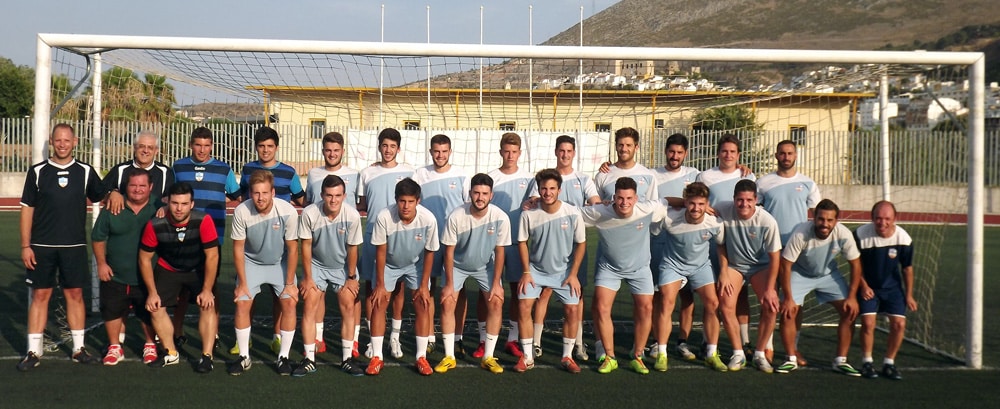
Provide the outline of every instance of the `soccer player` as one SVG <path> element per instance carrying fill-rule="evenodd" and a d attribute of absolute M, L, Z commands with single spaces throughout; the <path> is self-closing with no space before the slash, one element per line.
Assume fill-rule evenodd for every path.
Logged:
<path fill-rule="evenodd" d="M 575 171 L 573 167 L 576 152 L 575 138 L 567 135 L 561 135 L 556 138 L 555 149 L 555 154 L 557 161 L 556 169 L 562 177 L 563 183 L 560 191 L 559 200 L 582 209 L 586 205 L 593 205 L 601 202 L 596 186 L 590 177 L 584 173 Z M 535 307 L 534 324 L 534 352 L 536 358 L 542 355 L 541 337 L 548 304 L 552 293 L 551 289 L 544 289 Z M 585 361 L 589 358 L 583 342 L 581 325 L 576 336 L 574 356 L 578 359 Z M 587 276 L 588 258 L 585 252 L 578 275 L 581 284 L 581 288 L 587 286 Z M 532 183 L 527 208 L 536 207 L 539 196 L 537 184 Z M 583 317 L 584 305 L 582 299 L 577 310 L 582 323 Z"/>
<path fill-rule="evenodd" d="M 488 175 L 480 173 L 472 176 L 470 192 L 471 202 L 456 208 L 448 217 L 441 241 L 444 246 L 444 263 L 445 281 L 441 291 L 441 302 L 442 306 L 441 325 L 446 355 L 435 368 L 436 372 L 443 373 L 456 366 L 454 351 L 449 348 L 449 339 L 454 333 L 458 316 L 455 312 L 457 302 L 455 292 L 461 291 L 467 278 L 472 277 L 479 285 L 479 293 L 487 300 L 484 348 L 480 366 L 494 373 L 502 373 L 503 369 L 493 355 L 498 341 L 504 300 L 504 289 L 502 281 L 503 263 L 493 263 L 493 269 L 487 270 L 490 259 L 503 260 L 506 246 L 510 245 L 510 222 L 505 212 L 489 202 L 493 196 L 493 180 Z"/>
<path fill-rule="evenodd" d="M 234 295 L 236 307 L 234 320 L 237 345 L 241 354 L 238 359 L 229 365 L 228 372 L 232 375 L 240 375 L 251 367 L 249 356 L 249 343 L 251 332 L 251 310 L 254 298 L 260 293 L 262 285 L 269 284 L 279 301 L 280 321 L 275 322 L 275 327 L 280 329 L 280 346 L 276 363 L 278 374 L 290 375 L 293 370 L 288 356 L 293 342 L 298 296 L 295 273 L 298 260 L 298 213 L 289 202 L 275 199 L 274 176 L 270 171 L 260 169 L 253 172 L 249 178 L 249 198 L 234 210 L 232 235 L 235 267 L 237 277 Z"/>
<path fill-rule="evenodd" d="M 628 284 L 633 297 L 633 310 L 635 333 L 630 368 L 641 375 L 650 373 L 642 358 L 643 346 L 648 338 L 651 326 L 652 300 L 654 289 L 649 259 L 649 229 L 655 223 L 662 223 L 665 213 L 664 207 L 655 202 L 637 203 L 637 184 L 633 178 L 621 177 L 617 180 L 613 204 L 587 207 L 582 210 L 583 220 L 598 229 L 599 245 L 595 276 L 594 304 L 592 313 L 597 334 L 606 352 L 597 371 L 605 375 L 618 368 L 614 346 L 614 331 L 611 313 L 617 292 L 623 280 Z"/>
<path fill-rule="evenodd" d="M 499 152 L 502 158 L 502 163 L 500 168 L 492 170 L 488 174 L 494 181 L 494 189 L 493 204 L 506 212 L 511 223 L 511 239 L 518 237 L 520 226 L 519 222 L 523 204 L 529 193 L 528 189 L 533 177 L 530 173 L 519 168 L 518 161 L 521 154 L 521 137 L 517 134 L 510 131 L 501 135 Z M 503 260 L 492 260 L 491 263 L 503 263 L 504 278 L 509 284 L 511 294 L 518 294 L 517 289 L 524 267 L 521 263 L 518 247 L 512 244 L 505 249 Z M 510 327 L 504 349 L 510 354 L 518 358 L 522 356 L 518 318 L 520 313 L 519 304 L 516 297 L 512 297 L 509 307 L 510 321 Z M 489 271 L 494 268 L 492 264 L 486 267 Z M 485 300 L 480 299 L 479 304 L 485 304 Z M 478 355 L 478 350 L 473 356 Z"/>
<path fill-rule="evenodd" d="M 328 289 L 337 294 L 342 320 L 341 325 L 342 371 L 354 376 L 362 376 L 365 370 L 354 358 L 354 340 L 356 311 L 360 311 L 359 288 L 359 278 L 357 274 L 358 247 L 362 242 L 361 217 L 353 205 L 345 205 L 348 197 L 345 193 L 345 182 L 339 175 L 326 175 L 320 189 L 322 202 L 309 205 L 304 209 L 300 218 L 299 235 L 302 240 L 302 263 L 304 274 L 300 286 L 304 304 L 301 327 L 304 347 L 304 358 L 292 372 L 292 376 L 303 376 L 316 370 L 315 363 L 316 344 L 317 316 L 325 309 L 324 296 Z"/>
<path fill-rule="evenodd" d="M 174 326 L 165 310 L 174 306 L 183 290 L 194 296 L 199 309 L 199 332 L 202 339 L 202 356 L 196 367 L 198 373 L 208 373 L 214 368 L 212 353 L 217 333 L 218 318 L 213 289 L 217 275 L 219 245 L 213 220 L 204 213 L 193 209 L 193 191 L 186 182 L 177 182 L 168 191 L 167 216 L 150 220 L 143 231 L 139 252 L 139 267 L 148 295 L 145 306 L 150 313 L 153 326 L 165 351 L 151 366 L 162 367 L 179 363 L 179 356 L 173 337 Z M 154 266 L 153 260 L 154 254 L 158 257 Z"/>
<path fill-rule="evenodd" d="M 145 308 L 147 293 L 145 286 L 141 285 L 137 263 L 140 241 L 143 229 L 149 220 L 153 218 L 157 207 L 150 199 L 150 191 L 157 188 L 150 183 L 150 173 L 140 167 L 129 172 L 126 181 L 126 199 L 124 208 L 116 215 L 107 209 L 101 211 L 91 233 L 92 245 L 100 282 L 100 307 L 110 345 L 103 360 L 104 365 L 112 366 L 118 364 L 124 356 L 121 344 L 123 321 L 132 309 L 142 324 L 145 340 L 142 358 L 146 365 L 156 360 L 157 352 L 149 313 Z"/>
<path fill-rule="evenodd" d="M 381 130 L 378 136 L 378 147 L 381 159 L 378 164 L 367 167 L 360 172 L 358 193 L 359 197 L 358 210 L 366 212 L 366 223 L 361 254 L 360 269 L 361 279 L 367 282 L 368 295 L 370 298 L 375 289 L 375 246 L 370 242 L 375 225 L 374 221 L 380 212 L 394 204 L 394 196 L 397 183 L 406 178 L 412 177 L 414 171 L 411 166 L 397 161 L 401 140 L 401 135 L 398 130 L 391 128 Z M 401 329 L 403 300 L 401 289 L 392 288 L 393 293 L 392 330 L 390 336 L 390 352 L 394 358 L 400 359 L 403 355 L 398 337 Z M 368 302 L 365 306 L 370 325 L 372 304 Z M 365 355 L 370 358 L 373 356 L 373 347 L 370 342 Z"/>
<path fill-rule="evenodd" d="M 881 375 L 893 380 L 902 380 L 894 361 L 902 343 L 906 324 L 906 310 L 917 311 L 918 305 L 912 294 L 914 284 L 912 239 L 905 230 L 895 224 L 897 212 L 894 205 L 888 201 L 879 201 L 872 208 L 872 222 L 859 227 L 854 233 L 859 247 L 863 278 L 858 295 L 861 318 L 861 340 L 863 355 L 862 375 L 867 378 L 877 378 L 878 374 L 873 366 L 872 355 L 876 313 L 889 315 L 889 334 Z"/>
<path fill-rule="evenodd" d="M 345 140 L 343 135 L 337 132 L 329 132 L 323 136 L 322 143 L 324 165 L 310 169 L 307 175 L 305 204 L 317 204 L 322 205 L 324 201 L 322 194 L 322 185 L 328 175 L 338 175 L 344 183 L 344 198 L 342 202 L 356 209 L 358 201 L 359 172 L 343 164 Z M 323 335 L 324 327 L 325 308 L 321 308 L 316 311 L 315 319 L 316 337 L 316 353 L 322 353 L 326 351 L 326 346 Z M 360 330 L 361 308 L 354 310 L 354 334 L 352 338 L 353 357 L 358 357 L 358 338 Z M 321 291 L 319 305 L 326 305 L 326 291 Z"/>
<path fill-rule="evenodd" d="M 34 165 L 28 171 L 22 193 L 19 230 L 22 262 L 26 269 L 26 283 L 31 290 L 31 302 L 28 308 L 27 354 L 17 365 L 18 370 L 27 371 L 39 365 L 42 354 L 43 333 L 46 325 L 49 301 L 57 283 L 61 286 L 66 300 L 67 320 L 72 339 L 73 362 L 88 364 L 99 362 L 84 347 L 86 309 L 82 289 L 89 281 L 85 225 L 87 199 L 95 203 L 105 197 L 105 191 L 94 168 L 85 163 L 77 161 L 71 154 L 79 141 L 72 127 L 65 124 L 58 124 L 53 127 L 49 142 L 52 147 L 52 155 L 48 160 Z"/>
<path fill-rule="evenodd" d="M 813 222 L 804 222 L 797 226 L 782 251 L 779 273 L 779 278 L 783 297 L 780 314 L 782 340 L 789 356 L 787 361 L 774 370 L 779 373 L 788 373 L 798 368 L 795 345 L 797 333 L 796 318 L 807 294 L 815 291 L 818 303 L 829 303 L 839 314 L 837 355 L 833 363 L 833 370 L 849 376 L 861 376 L 859 372 L 846 361 L 853 331 L 854 321 L 858 313 L 858 303 L 856 296 L 862 279 L 860 255 L 850 230 L 838 222 L 839 209 L 833 201 L 825 198 L 816 205 Z M 851 267 L 850 283 L 845 282 L 839 271 L 836 258 L 837 254 L 842 254 Z"/>
<path fill-rule="evenodd" d="M 633 128 L 626 127 L 616 130 L 615 135 L 615 147 L 618 159 L 610 168 L 607 173 L 598 173 L 595 177 L 595 183 L 602 200 L 612 201 L 615 193 L 616 181 L 623 176 L 629 176 L 637 182 L 637 194 L 640 201 L 659 201 L 659 196 L 653 172 L 636 161 L 636 155 L 639 145 L 639 132 Z"/>
<path fill-rule="evenodd" d="M 125 192 L 129 173 L 136 169 L 144 169 L 149 173 L 151 189 L 150 194 L 150 200 L 154 205 L 161 207 L 163 194 L 167 191 L 174 181 L 174 172 L 167 165 L 156 160 L 159 153 L 159 138 L 155 133 L 148 131 L 142 131 L 135 138 L 133 142 L 134 158 L 130 161 L 123 162 L 111 168 L 102 182 L 109 193 L 105 208 L 115 215 L 122 210 L 124 205 L 124 196 L 122 192 Z"/>
<path fill-rule="evenodd" d="M 772 373 L 773 369 L 766 355 L 765 350 L 773 332 L 779 303 L 776 288 L 781 247 L 778 224 L 766 210 L 757 208 L 757 184 L 744 178 L 736 183 L 733 202 L 721 203 L 716 209 L 717 214 L 723 221 L 725 232 L 725 245 L 729 268 L 721 272 L 718 281 L 720 304 L 726 331 L 733 343 L 733 355 L 727 366 L 730 371 L 739 371 L 746 363 L 745 353 L 740 342 L 744 340 L 737 324 L 737 303 L 738 295 L 745 282 L 749 282 L 760 303 L 759 331 L 753 358 L 753 366 L 764 373 Z"/>
<path fill-rule="evenodd" d="M 564 306 L 563 347 L 561 367 L 571 373 L 579 373 L 580 369 L 572 357 L 579 318 L 576 310 L 581 297 L 580 284 L 577 275 L 586 245 L 585 227 L 579 210 L 558 200 L 562 178 L 556 169 L 544 169 L 534 177 L 540 193 L 540 207 L 522 212 L 518 232 L 519 254 L 524 270 L 518 283 L 519 313 L 521 344 L 523 353 L 514 368 L 518 372 L 524 372 L 534 367 L 532 342 L 533 321 L 532 308 L 544 287 L 549 287 Z"/>
<path fill-rule="evenodd" d="M 656 322 L 658 351 L 654 369 L 661 371 L 669 370 L 666 348 L 672 326 L 671 316 L 678 291 L 687 282 L 703 302 L 703 322 L 706 344 L 704 364 L 712 369 L 723 372 L 728 370 L 718 355 L 717 348 L 720 326 L 717 314 L 719 303 L 713 274 L 709 258 L 710 242 L 715 242 L 721 269 L 727 268 L 727 260 L 725 256 L 724 231 L 721 221 L 715 217 L 707 214 L 709 190 L 702 182 L 696 182 L 684 187 L 685 209 L 669 209 L 661 227 L 669 237 L 658 269 L 659 273 L 657 285 L 663 294 L 662 308 L 653 312 Z"/>
<path fill-rule="evenodd" d="M 435 217 L 420 204 L 421 186 L 410 178 L 405 178 L 395 186 L 396 204 L 382 210 L 375 218 L 371 244 L 376 246 L 376 267 L 374 281 L 375 287 L 370 299 L 372 312 L 370 320 L 371 340 L 374 351 L 366 371 L 367 375 L 378 375 L 383 367 L 382 348 L 385 329 L 385 315 L 389 300 L 389 292 L 403 283 L 414 293 L 412 301 L 416 316 L 415 330 L 416 334 L 416 369 L 421 375 L 430 376 L 433 370 L 426 358 L 428 340 L 431 326 L 430 305 L 433 301 L 430 294 L 429 285 L 433 255 L 440 247 Z M 423 260 L 421 270 L 417 270 L 419 260 Z"/>

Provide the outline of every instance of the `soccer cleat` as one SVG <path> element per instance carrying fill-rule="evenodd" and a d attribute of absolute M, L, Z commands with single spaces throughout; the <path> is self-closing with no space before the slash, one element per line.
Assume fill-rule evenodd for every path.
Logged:
<path fill-rule="evenodd" d="M 22 372 L 26 372 L 40 365 L 40 358 L 33 352 L 28 352 L 26 356 L 16 365 L 17 370 Z"/>
<path fill-rule="evenodd" d="M 270 346 L 270 348 L 275 355 L 279 354 L 281 349 L 281 343 L 280 336 L 275 336 L 272 340 Z"/>
<path fill-rule="evenodd" d="M 434 371 L 429 363 L 425 357 L 421 357 L 416 359 L 415 365 L 417 372 L 421 375 L 426 376 L 430 376 Z"/>
<path fill-rule="evenodd" d="M 578 360 L 585 362 L 589 360 L 589 356 L 587 352 L 587 344 L 576 344 L 575 347 L 573 356 Z"/>
<path fill-rule="evenodd" d="M 559 365 L 568 372 L 572 374 L 577 374 L 581 372 L 581 369 L 571 357 L 563 357 Z"/>
<path fill-rule="evenodd" d="M 541 346 L 541 345 L 536 344 L 534 345 L 533 346 L 533 353 L 535 358 L 543 356 L 543 350 Z"/>
<path fill-rule="evenodd" d="M 456 341 L 454 349 L 455 353 L 455 357 L 458 359 L 464 359 L 466 356 L 466 352 L 461 342 L 460 341 Z"/>
<path fill-rule="evenodd" d="M 654 365 L 654 369 L 660 372 L 664 372 L 668 370 L 669 366 L 668 365 L 668 359 L 667 354 L 663 353 L 659 353 L 656 358 Z"/>
<path fill-rule="evenodd" d="M 214 344 L 213 345 L 213 349 L 216 350 L 221 351 L 219 352 L 225 351 L 225 347 L 220 338 L 218 335 L 216 335 Z"/>
<path fill-rule="evenodd" d="M 690 346 L 686 343 L 679 343 L 676 348 L 676 353 L 683 359 L 689 361 L 696 361 L 697 357 L 695 353 L 691 351 Z"/>
<path fill-rule="evenodd" d="M 167 366 L 173 365 L 179 363 L 180 359 L 178 353 L 172 354 L 166 353 L 156 359 L 157 360 L 150 364 L 151 367 L 160 368 Z"/>
<path fill-rule="evenodd" d="M 861 369 L 861 373 L 862 377 L 870 379 L 874 379 L 879 377 L 878 373 L 875 369 L 872 362 L 864 362 Z"/>
<path fill-rule="evenodd" d="M 326 344 L 324 340 L 316 340 L 315 344 L 316 350 L 315 348 L 315 353 L 325 353 L 327 349 Z"/>
<path fill-rule="evenodd" d="M 229 350 L 229 354 L 236 356 L 241 356 L 241 352 L 238 344 L 234 344 Z M 248 348 L 252 349 L 252 341 L 248 343 Z"/>
<path fill-rule="evenodd" d="M 103 360 L 103 365 L 109 366 L 113 366 L 118 364 L 123 358 L 123 351 L 121 345 L 110 345 L 107 352 Z"/>
<path fill-rule="evenodd" d="M 374 350 L 372 345 L 373 344 L 369 342 L 366 346 L 365 356 L 369 359 L 372 359 L 374 355 Z"/>
<path fill-rule="evenodd" d="M 384 365 L 382 359 L 376 356 L 377 357 L 372 357 L 365 371 L 365 375 L 374 376 L 379 374 Z"/>
<path fill-rule="evenodd" d="M 207 354 L 203 354 L 199 362 L 195 368 L 196 372 L 204 374 L 211 372 L 214 368 L 213 357 Z"/>
<path fill-rule="evenodd" d="M 485 342 L 480 342 L 479 345 L 476 350 L 472 353 L 472 357 L 478 359 L 482 359 L 485 355 Z"/>
<path fill-rule="evenodd" d="M 648 357 L 652 359 L 656 359 L 658 352 L 658 344 L 657 342 L 653 342 L 644 348 L 644 352 Z"/>
<path fill-rule="evenodd" d="M 276 362 L 276 368 L 279 375 L 286 376 L 290 375 L 293 371 L 290 359 L 286 357 L 279 357 Z"/>
<path fill-rule="evenodd" d="M 520 345 L 516 342 L 512 341 L 507 341 L 509 342 L 505 343 L 504 350 L 511 355 L 519 358 L 523 356 Z"/>
<path fill-rule="evenodd" d="M 613 357 L 605 357 L 601 363 L 598 369 L 598 373 L 603 374 L 608 374 L 617 369 L 618 369 L 618 365 L 617 360 Z"/>
<path fill-rule="evenodd" d="M 303 358 L 303 360 L 297 365 L 295 369 L 291 371 L 291 376 L 296 377 L 302 377 L 308 374 L 316 372 L 317 369 L 315 363 L 311 360 L 307 358 Z"/>
<path fill-rule="evenodd" d="M 834 362 L 832 366 L 834 371 L 841 373 L 845 375 L 853 377 L 858 377 L 862 374 L 851 365 L 847 361 L 840 363 Z"/>
<path fill-rule="evenodd" d="M 426 348 L 426 353 L 429 354 L 433 353 L 436 347 L 436 343 L 432 341 L 429 341 Z"/>
<path fill-rule="evenodd" d="M 434 371 L 440 373 L 445 373 L 449 370 L 455 368 L 457 365 L 455 357 L 446 356 L 440 361 L 438 365 L 434 367 Z"/>
<path fill-rule="evenodd" d="M 359 345 L 358 341 L 353 341 L 352 351 L 351 352 L 352 358 L 357 358 L 360 356 L 359 349 Z"/>
<path fill-rule="evenodd" d="M 629 367 L 634 371 L 639 374 L 645 375 L 650 372 L 646 366 L 641 356 L 635 356 L 630 362 Z"/>
<path fill-rule="evenodd" d="M 733 372 L 738 371 L 745 367 L 747 364 L 746 355 L 733 355 L 729 361 L 727 367 L 728 370 Z"/>
<path fill-rule="evenodd" d="M 768 373 L 769 374 L 774 372 L 774 370 L 770 363 L 767 361 L 766 357 L 755 357 L 753 360 L 753 366 L 760 371 L 764 373 Z"/>
<path fill-rule="evenodd" d="M 341 366 L 341 370 L 346 373 L 352 376 L 363 376 L 365 373 L 364 369 L 357 360 L 353 358 L 350 358 L 342 362 Z"/>
<path fill-rule="evenodd" d="M 184 345 L 186 344 L 188 340 L 186 336 L 185 335 L 182 335 L 175 337 L 174 342 L 175 340 L 175 346 L 179 348 L 179 347 Z"/>
<path fill-rule="evenodd" d="M 902 376 L 894 364 L 884 364 L 882 370 L 882 376 L 889 379 L 894 380 L 902 380 Z"/>
<path fill-rule="evenodd" d="M 503 373 L 504 370 L 502 366 L 500 365 L 495 357 L 488 357 L 483 359 L 480 364 L 481 368 L 486 369 L 495 374 Z"/>
<path fill-rule="evenodd" d="M 392 358 L 399 359 L 403 357 L 403 353 L 401 349 L 401 343 L 396 339 L 390 339 L 390 351 Z"/>
<path fill-rule="evenodd" d="M 152 343 L 146 343 L 143 347 L 143 354 L 142 352 L 143 359 L 143 363 L 148 365 L 153 362 L 157 359 L 158 355 L 156 344 Z"/>
<path fill-rule="evenodd" d="M 753 356 L 755 349 L 751 345 L 749 342 L 743 344 L 743 349 L 745 357 L 746 356 Z"/>
<path fill-rule="evenodd" d="M 534 361 L 526 361 L 523 355 L 519 357 L 517 362 L 514 367 L 515 372 L 523 373 L 534 368 L 535 366 Z"/>
<path fill-rule="evenodd" d="M 252 362 L 248 356 L 239 356 L 237 360 L 228 365 L 227 372 L 231 375 L 236 376 L 240 375 L 251 368 Z"/>
<path fill-rule="evenodd" d="M 789 360 L 780 365 L 774 369 L 774 371 L 781 374 L 785 374 L 789 373 L 798 369 L 799 367 L 796 361 Z"/>
<path fill-rule="evenodd" d="M 712 355 L 705 358 L 704 362 L 705 366 L 713 370 L 721 372 L 728 372 L 728 367 L 722 361 L 718 353 Z"/>
<path fill-rule="evenodd" d="M 73 354 L 72 359 L 73 362 L 84 364 L 91 364 L 96 363 L 100 360 L 90 354 L 85 347 L 81 347 L 80 349 Z"/>

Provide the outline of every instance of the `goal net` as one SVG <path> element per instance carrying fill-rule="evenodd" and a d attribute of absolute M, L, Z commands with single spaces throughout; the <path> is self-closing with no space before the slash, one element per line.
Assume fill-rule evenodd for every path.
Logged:
<path fill-rule="evenodd" d="M 741 137 L 741 160 L 759 177 L 775 170 L 774 149 L 779 140 L 793 140 L 798 148 L 797 170 L 815 179 L 823 196 L 838 203 L 849 226 L 867 221 L 872 203 L 889 196 L 901 212 L 899 223 L 913 236 L 917 255 L 914 291 L 920 308 L 908 315 L 907 336 L 920 345 L 976 366 L 980 346 L 975 330 L 981 319 L 982 193 L 968 186 L 983 186 L 983 158 L 968 146 L 983 143 L 982 106 L 971 102 L 983 92 L 983 77 L 970 77 L 970 67 L 982 59 L 978 53 L 923 53 L 472 45 L 88 36 L 43 34 L 40 42 L 52 47 L 39 55 L 51 62 L 52 81 L 42 84 L 51 91 L 52 121 L 79 121 L 78 133 L 88 142 L 99 136 L 101 144 L 81 143 L 79 155 L 101 162 L 104 168 L 130 158 L 130 138 L 143 128 L 162 134 L 161 160 L 168 163 L 187 154 L 187 138 L 195 126 L 208 126 L 216 132 L 215 155 L 237 169 L 255 158 L 251 136 L 259 125 L 273 126 L 281 135 L 279 159 L 304 172 L 321 164 L 321 136 L 335 130 L 346 136 L 346 164 L 359 169 L 377 160 L 376 135 L 381 128 L 394 127 L 403 131 L 401 161 L 420 167 L 427 163 L 430 137 L 441 132 L 453 139 L 453 162 L 470 171 L 485 172 L 500 166 L 499 141 L 503 132 L 517 132 L 523 139 L 521 165 L 534 172 L 555 165 L 553 140 L 561 134 L 577 137 L 576 169 L 594 175 L 603 161 L 614 160 L 613 131 L 628 126 L 641 132 L 639 162 L 651 168 L 664 166 L 664 142 L 673 132 L 687 135 L 692 142 L 685 165 L 705 170 L 716 165 L 715 142 L 726 132 Z M 810 325 L 835 325 L 833 310 L 810 299 L 805 304 L 805 322 Z M 885 110 L 891 131 L 885 139 L 880 132 L 880 85 L 887 81 L 894 97 Z M 73 84 L 99 79 L 101 94 L 97 99 L 92 86 L 70 93 Z M 985 175 L 987 185 L 1000 183 L 996 173 Z"/>

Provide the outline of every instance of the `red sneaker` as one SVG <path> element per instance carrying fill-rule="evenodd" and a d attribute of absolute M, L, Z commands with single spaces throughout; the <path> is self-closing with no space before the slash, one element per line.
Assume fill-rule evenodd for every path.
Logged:
<path fill-rule="evenodd" d="M 351 354 L 353 358 L 357 358 L 360 356 L 359 351 L 359 346 L 358 341 L 354 341 L 353 343 L 352 350 Z"/>
<path fill-rule="evenodd" d="M 526 362 L 523 354 L 519 357 L 518 361 L 514 367 L 514 371 L 521 373 L 525 372 L 534 368 L 534 362 Z"/>
<path fill-rule="evenodd" d="M 107 353 L 103 359 L 103 365 L 109 366 L 113 366 L 118 364 L 123 358 L 123 351 L 120 345 L 111 345 L 108 349 Z"/>
<path fill-rule="evenodd" d="M 416 360 L 415 366 L 418 372 L 419 373 L 424 376 L 429 376 L 433 374 L 433 369 L 425 357 L 421 357 Z"/>
<path fill-rule="evenodd" d="M 480 342 L 478 348 L 473 352 L 472 357 L 478 359 L 482 359 L 485 354 L 485 344 L 484 342 Z"/>
<path fill-rule="evenodd" d="M 568 372 L 573 374 L 577 374 L 581 372 L 580 368 L 571 357 L 564 357 L 561 361 L 561 367 Z"/>
<path fill-rule="evenodd" d="M 523 356 L 520 345 L 516 342 L 510 341 L 505 344 L 505 351 L 510 354 L 514 356 L 519 358 Z"/>
<path fill-rule="evenodd" d="M 378 356 L 371 358 L 371 359 L 365 371 L 365 375 L 374 376 L 379 374 L 384 365 L 383 361 Z"/>
<path fill-rule="evenodd" d="M 148 364 L 153 362 L 157 360 L 158 356 L 157 348 L 154 343 L 145 343 L 143 349 L 143 363 Z"/>
<path fill-rule="evenodd" d="M 315 351 L 317 353 L 325 353 L 327 349 L 326 344 L 324 340 L 316 340 L 315 344 L 316 348 Z"/>

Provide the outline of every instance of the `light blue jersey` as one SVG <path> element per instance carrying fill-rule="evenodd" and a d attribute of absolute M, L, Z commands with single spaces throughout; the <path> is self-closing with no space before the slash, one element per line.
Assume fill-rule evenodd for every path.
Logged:
<path fill-rule="evenodd" d="M 660 265 L 661 274 L 665 272 L 683 273 L 700 269 L 709 265 L 710 243 L 723 244 L 725 235 L 722 223 L 718 218 L 706 214 L 698 225 L 686 222 L 686 209 L 677 209 L 669 208 L 667 212 L 667 217 L 663 220 L 662 227 L 668 239 Z"/>
<path fill-rule="evenodd" d="M 521 207 L 527 197 L 529 186 L 533 180 L 533 175 L 521 169 L 509 175 L 504 173 L 498 169 L 494 169 L 487 174 L 494 180 L 494 195 L 491 203 L 506 212 L 511 223 L 511 239 L 518 238 L 520 225 L 519 221 L 522 212 Z M 517 246 L 512 244 L 505 249 L 504 272 L 505 280 L 509 282 L 517 282 L 525 268 L 521 263 Z M 487 269 L 494 269 L 491 264 Z"/>
<path fill-rule="evenodd" d="M 591 197 L 600 196 L 596 186 L 589 176 L 581 172 L 572 172 L 571 174 L 562 174 L 562 182 L 560 192 L 558 199 L 564 202 L 580 208 L 586 205 L 588 201 Z M 534 180 L 531 180 L 529 197 L 539 197 L 538 187 Z"/>
<path fill-rule="evenodd" d="M 599 248 L 597 262 L 597 271 L 609 271 L 619 273 L 628 273 L 635 272 L 649 265 L 650 261 L 649 232 L 652 225 L 663 221 L 666 211 L 663 206 L 655 202 L 642 202 L 634 205 L 632 214 L 627 218 L 622 218 L 618 216 L 612 205 L 589 206 L 581 210 L 585 224 L 597 227 L 599 238 Z"/>
<path fill-rule="evenodd" d="M 586 241 L 585 227 L 580 210 L 561 201 L 559 208 L 551 214 L 540 208 L 525 211 L 521 214 L 518 242 L 528 242 L 529 252 L 529 261 L 532 272 L 538 274 L 533 278 L 538 286 L 560 287 L 569 274 L 571 263 L 570 256 L 575 245 Z"/>
<path fill-rule="evenodd" d="M 632 168 L 624 169 L 611 165 L 608 173 L 598 173 L 594 180 L 601 198 L 604 202 L 613 200 L 615 189 L 615 183 L 621 177 L 630 177 L 636 181 L 637 185 L 636 193 L 639 201 L 657 201 L 659 197 L 654 173 L 643 165 L 636 163 Z"/>
<path fill-rule="evenodd" d="M 345 197 L 344 204 L 354 207 L 358 201 L 358 190 L 360 174 L 357 170 L 343 166 L 339 169 L 335 171 L 327 171 L 323 166 L 310 169 L 307 176 L 306 189 L 306 203 L 322 203 L 322 183 L 325 178 L 330 175 L 336 175 L 342 178 L 345 184 Z"/>
<path fill-rule="evenodd" d="M 421 186 L 421 200 L 420 205 L 428 209 L 434 216 L 438 224 L 439 232 L 443 231 L 449 214 L 463 204 L 469 201 L 468 194 L 470 187 L 470 178 L 464 170 L 455 166 L 451 166 L 448 171 L 441 173 L 435 171 L 433 164 L 415 170 L 413 180 Z"/>
<path fill-rule="evenodd" d="M 300 216 L 299 233 L 299 238 L 305 240 L 311 240 L 312 256 L 312 263 L 322 268 L 334 270 L 339 270 L 345 267 L 347 256 L 347 246 L 356 246 L 362 244 L 363 240 L 360 215 L 355 208 L 344 203 L 335 218 L 331 219 L 323 213 L 323 204 L 313 204 L 306 207 Z"/>
<path fill-rule="evenodd" d="M 374 220 L 382 211 L 395 203 L 395 187 L 398 182 L 413 175 L 413 168 L 404 164 L 398 164 L 394 167 L 388 168 L 377 165 L 370 166 L 360 171 L 357 194 L 366 198 L 366 223 L 359 267 L 361 279 L 370 280 L 374 279 L 375 261 L 375 248 L 371 242 L 373 229 L 375 225 Z"/>
<path fill-rule="evenodd" d="M 682 166 L 676 171 L 670 171 L 663 167 L 655 168 L 654 173 L 659 198 L 683 198 L 683 190 L 689 184 L 695 181 L 700 171 L 692 167 Z M 657 234 L 652 234 L 650 239 L 651 261 L 650 267 L 653 272 L 657 270 L 663 253 L 663 249 L 666 244 L 666 235 L 659 233 Z"/>
<path fill-rule="evenodd" d="M 720 204 L 715 213 L 723 220 L 725 231 L 725 241 L 729 267 L 747 276 L 751 275 L 768 267 L 771 261 L 769 254 L 781 250 L 781 242 L 779 241 L 778 224 L 766 210 L 756 207 L 753 215 L 747 220 L 741 219 L 736 213 L 736 209 L 733 202 Z"/>
<path fill-rule="evenodd" d="M 467 203 L 454 210 L 447 219 L 447 224 L 441 238 L 441 244 L 445 246 L 454 246 L 454 267 L 469 272 L 486 272 L 488 263 L 492 260 L 497 246 L 511 246 L 510 222 L 505 212 L 494 205 L 488 205 L 485 215 L 479 219 L 470 214 L 471 204 Z"/>
<path fill-rule="evenodd" d="M 757 182 L 758 190 L 758 202 L 777 220 L 781 235 L 781 242 L 786 243 L 797 225 L 808 220 L 808 209 L 815 207 L 822 198 L 817 185 L 812 179 L 800 173 L 788 178 L 780 176 L 775 173 L 771 173 L 764 176 Z"/>
<path fill-rule="evenodd" d="M 265 214 L 258 213 L 252 200 L 243 201 L 234 211 L 231 240 L 244 240 L 245 261 L 259 265 L 279 265 L 286 257 L 286 241 L 298 240 L 298 214 L 295 208 L 289 203 L 283 200 L 275 199 L 269 212 Z"/>
<path fill-rule="evenodd" d="M 717 166 L 700 173 L 697 177 L 697 181 L 704 183 L 710 189 L 709 200 L 709 204 L 713 208 L 722 203 L 733 201 L 735 186 L 739 180 L 744 179 L 756 181 L 755 175 L 751 172 L 745 176 L 741 176 L 741 172 L 738 168 L 728 173 L 722 172 Z"/>
<path fill-rule="evenodd" d="M 403 270 L 416 272 L 422 275 L 422 269 L 417 269 L 415 265 L 425 251 L 437 251 L 440 246 L 435 218 L 428 210 L 421 205 L 417 205 L 415 218 L 408 224 L 403 222 L 399 217 L 397 206 L 394 204 L 382 210 L 375 219 L 371 242 L 372 246 L 387 245 L 386 267 L 396 270 Z"/>
<path fill-rule="evenodd" d="M 837 223 L 827 238 L 822 240 L 816 237 L 813 222 L 807 221 L 797 225 L 782 252 L 783 259 L 793 262 L 792 271 L 804 277 L 817 278 L 833 274 L 840 275 L 836 258 L 838 254 L 843 254 L 847 260 L 853 260 L 859 258 L 860 254 L 851 231 L 840 223 Z"/>

